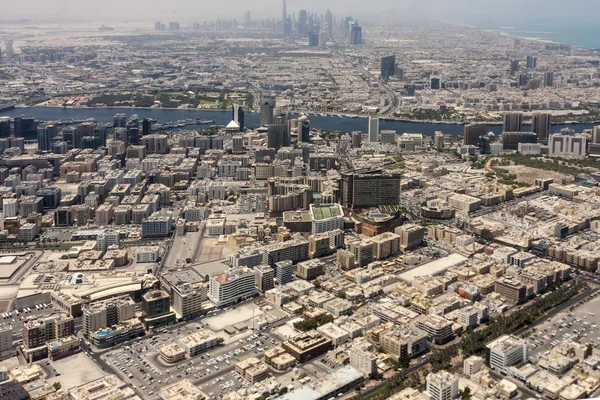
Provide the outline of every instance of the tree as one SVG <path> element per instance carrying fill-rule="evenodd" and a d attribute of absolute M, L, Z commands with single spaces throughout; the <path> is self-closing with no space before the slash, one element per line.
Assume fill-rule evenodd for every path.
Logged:
<path fill-rule="evenodd" d="M 61 389 L 61 383 L 58 381 L 53 383 L 53 388 L 57 391 Z"/>
<path fill-rule="evenodd" d="M 342 299 L 346 299 L 346 293 L 345 291 L 341 291 L 339 292 L 338 293 L 338 297 Z"/>
<path fill-rule="evenodd" d="M 287 393 L 288 392 L 288 388 L 287 387 L 283 387 L 279 390 L 278 394 L 281 396 Z"/>
<path fill-rule="evenodd" d="M 471 390 L 469 386 L 466 386 L 464 390 L 460 391 L 459 390 L 459 395 L 462 400 L 469 400 L 471 397 Z"/>

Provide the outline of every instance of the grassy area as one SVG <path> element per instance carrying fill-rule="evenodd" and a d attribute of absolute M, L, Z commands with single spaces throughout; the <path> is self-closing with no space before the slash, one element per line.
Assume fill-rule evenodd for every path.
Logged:
<path fill-rule="evenodd" d="M 567 175 L 575 175 L 592 172 L 600 167 L 600 163 L 590 160 L 584 159 L 580 160 L 576 159 L 566 159 L 559 157 L 535 156 L 527 156 L 519 154 L 512 154 L 497 157 L 498 161 L 494 160 L 492 161 L 494 165 L 505 166 L 512 164 L 521 165 L 533 168 L 542 169 Z"/>

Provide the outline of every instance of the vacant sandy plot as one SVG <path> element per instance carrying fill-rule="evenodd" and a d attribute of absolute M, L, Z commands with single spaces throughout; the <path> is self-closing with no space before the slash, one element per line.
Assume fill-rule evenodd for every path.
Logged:
<path fill-rule="evenodd" d="M 535 168 L 518 165 L 512 166 L 502 166 L 501 168 L 507 170 L 511 174 L 517 174 L 517 181 L 526 183 L 530 184 L 534 184 L 536 179 L 547 179 L 549 178 L 554 180 L 554 182 L 561 183 L 564 179 L 567 183 L 574 180 L 573 176 L 561 174 L 556 172 Z"/>
<path fill-rule="evenodd" d="M 81 352 L 72 356 L 53 362 L 52 365 L 57 372 L 62 375 L 48 379 L 48 383 L 52 384 L 58 380 L 61 384 L 63 390 L 68 390 L 93 380 L 100 378 L 106 374 L 99 366 L 88 357 L 85 353 Z"/>
<path fill-rule="evenodd" d="M 245 304 L 236 306 L 236 308 L 216 316 L 204 319 L 204 322 L 208 324 L 213 331 L 218 331 L 222 330 L 226 327 L 250 320 L 254 316 L 259 316 L 263 314 L 259 307 L 252 303 Z"/>

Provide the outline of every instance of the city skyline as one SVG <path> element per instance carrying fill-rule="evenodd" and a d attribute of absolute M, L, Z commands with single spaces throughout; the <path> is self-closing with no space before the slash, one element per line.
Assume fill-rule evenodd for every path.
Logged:
<path fill-rule="evenodd" d="M 304 8 L 307 12 L 324 13 L 328 8 L 335 13 L 355 14 L 360 17 L 367 18 L 367 22 L 379 20 L 383 21 L 425 19 L 442 19 L 459 23 L 488 23 L 504 21 L 564 23 L 565 14 L 574 18 L 589 19 L 595 12 L 600 11 L 600 4 L 591 0 L 574 0 L 577 6 L 563 9 L 563 2 L 556 0 L 547 1 L 533 0 L 520 1 L 516 0 L 505 0 L 501 2 L 484 2 L 473 0 L 458 0 L 450 3 L 442 0 L 402 0 L 391 4 L 382 0 L 373 0 L 366 6 L 361 0 L 330 0 L 326 1 L 307 0 L 303 1 L 287 1 L 287 8 L 289 16 Z M 213 3 L 207 4 L 185 0 L 176 0 L 166 3 L 157 0 L 120 2 L 116 0 L 108 0 L 101 3 L 84 4 L 74 0 L 32 0 L 26 3 L 13 2 L 3 5 L 3 14 L 0 20 L 11 21 L 25 19 L 99 21 L 150 21 L 158 18 L 167 19 L 180 19 L 184 21 L 202 21 L 219 18 L 244 20 L 244 12 L 250 10 L 255 19 L 271 18 L 280 19 L 282 15 L 282 0 L 269 0 L 253 3 L 240 0 L 226 0 L 217 7 Z M 519 6 L 520 13 L 515 14 L 510 11 Z"/>

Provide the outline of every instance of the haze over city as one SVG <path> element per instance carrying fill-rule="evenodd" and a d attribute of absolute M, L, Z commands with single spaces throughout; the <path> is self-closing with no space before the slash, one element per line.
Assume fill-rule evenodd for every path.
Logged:
<path fill-rule="evenodd" d="M 3 4 L 0 27 L 0 400 L 572 400 L 600 397 L 600 31 L 596 22 L 598 1 L 515 0 L 277 1 L 48 1 L 36 0 Z"/>

